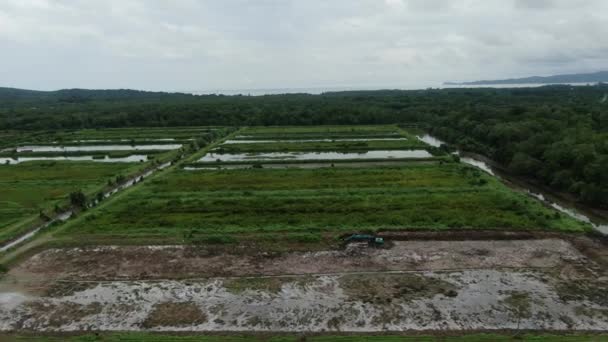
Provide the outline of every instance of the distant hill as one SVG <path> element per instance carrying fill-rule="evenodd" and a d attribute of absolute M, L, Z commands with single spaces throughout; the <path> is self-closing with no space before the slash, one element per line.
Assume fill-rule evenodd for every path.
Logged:
<path fill-rule="evenodd" d="M 192 95 L 179 93 L 155 92 L 124 89 L 101 89 L 97 90 L 83 89 L 64 89 L 53 91 L 41 91 L 21 89 L 14 88 L 0 87 L 0 101 L 10 100 L 19 101 L 34 99 L 35 100 L 55 100 L 71 102 L 75 102 L 93 100 L 127 100 L 150 99 L 162 99 L 180 97 L 192 97 Z"/>
<path fill-rule="evenodd" d="M 608 82 L 608 71 L 599 71 L 599 72 L 580 74 L 569 74 L 549 76 L 545 77 L 537 76 L 523 78 L 519 78 L 499 80 L 484 80 L 468 82 L 445 82 L 444 85 L 498 85 L 521 84 L 546 84 L 569 83 L 589 83 Z"/>

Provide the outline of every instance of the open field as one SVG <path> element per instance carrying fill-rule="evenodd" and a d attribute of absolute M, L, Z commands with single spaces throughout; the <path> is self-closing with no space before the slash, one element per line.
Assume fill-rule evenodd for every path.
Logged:
<path fill-rule="evenodd" d="M 602 334 L 532 334 L 528 333 L 520 334 L 486 334 L 444 335 L 440 336 L 424 335 L 411 336 L 386 334 L 382 335 L 356 334 L 332 335 L 307 335 L 305 341 L 316 342 L 503 342 L 512 341 L 535 342 L 579 342 L 584 341 L 599 342 L 608 340 L 608 335 Z M 197 335 L 193 334 L 175 333 L 170 335 L 159 333 L 109 333 L 105 334 L 97 334 L 73 335 L 67 334 L 44 336 L 36 335 L 4 336 L 0 334 L 0 338 L 9 342 L 26 341 L 54 342 L 58 341 L 79 342 L 101 341 L 112 342 L 138 341 L 167 342 L 251 342 L 298 342 L 303 340 L 303 336 L 267 334 L 253 335 L 233 334 L 229 335 L 223 334 L 215 335 L 203 334 Z"/>
<path fill-rule="evenodd" d="M 33 230 L 58 214 L 56 208 L 69 209 L 69 193 L 81 190 L 90 200 L 113 184 L 118 184 L 143 171 L 175 159 L 192 148 L 199 149 L 199 144 L 204 144 L 225 131 L 205 128 L 171 129 L 156 129 L 116 129 L 46 132 L 26 132 L 17 135 L 19 139 L 12 140 L 12 145 L 0 154 L 0 182 L 2 189 L 0 216 L 0 242 L 8 241 L 27 231 Z M 184 138 L 184 144 L 175 142 L 177 138 Z M 15 132 L 3 132 L 8 136 L 15 136 Z M 141 140 L 142 145 L 134 144 L 135 139 Z"/>
<path fill-rule="evenodd" d="M 244 255 L 233 248 L 215 248 L 211 246 L 181 246 L 103 247 L 51 249 L 36 255 L 10 270 L 0 283 L 0 330 L 63 332 L 88 330 L 119 331 L 237 331 L 318 333 L 347 331 L 354 332 L 418 331 L 425 332 L 513 331 L 605 331 L 608 327 L 608 312 L 606 267 L 608 260 L 604 241 L 578 236 L 537 234 L 525 239 L 478 240 L 417 240 L 415 236 L 402 237 L 408 240 L 394 240 L 385 248 L 372 248 L 364 244 L 354 244 L 342 249 L 271 254 L 260 251 Z"/>
<path fill-rule="evenodd" d="M 102 331 L 95 339 L 112 341 L 125 339 L 190 340 L 188 333 L 213 333 L 204 339 L 289 341 L 302 338 L 282 334 L 297 333 L 308 341 L 434 341 L 434 334 L 446 335 L 440 341 L 507 341 L 512 339 L 561 341 L 602 340 L 607 336 L 593 334 L 608 330 L 608 256 L 605 239 L 590 235 L 591 226 L 574 220 L 524 194 L 513 191 L 491 175 L 446 155 L 415 160 L 306 160 L 280 159 L 262 163 L 196 163 L 206 152 L 217 152 L 217 143 L 188 155 L 184 161 L 58 226 L 45 232 L 43 241 L 6 260 L 11 267 L 0 279 L 0 331 L 17 333 L 8 337 L 27 341 L 29 332 L 48 334 L 45 339 L 87 339 L 84 331 Z M 416 143 L 419 148 L 439 153 L 403 130 L 390 126 L 277 127 L 244 129 L 223 138 L 248 141 L 221 146 L 244 146 L 252 152 L 358 152 L 358 140 L 336 148 L 345 141 L 300 142 L 329 135 L 337 139 L 372 139 L 376 137 L 408 137 L 404 140 L 375 140 L 385 143 Z M 341 244 L 341 235 L 369 231 L 387 242 L 379 248 L 363 243 Z M 227 169 L 188 170 L 183 167 L 216 164 Z M 181 332 L 186 335 L 158 335 L 154 332 Z M 258 139 L 291 141 L 249 143 Z M 408 334 L 416 336 L 382 335 L 386 333 Z M 544 335 L 540 332 L 553 332 L 566 335 Z M 466 335 L 476 331 L 492 334 Z M 287 145 L 293 150 L 280 151 Z"/>
<path fill-rule="evenodd" d="M 321 136 L 325 137 L 344 136 L 362 136 L 397 135 L 402 136 L 404 133 L 395 125 L 333 125 L 327 125 L 323 126 L 267 126 L 249 127 L 241 131 L 239 135 L 249 137 L 254 136 L 258 137 L 265 136 L 279 137 L 288 136 Z"/>
<path fill-rule="evenodd" d="M 342 233 L 363 230 L 394 229 L 445 229 L 450 228 L 477 229 L 538 229 L 568 231 L 585 231 L 586 226 L 546 208 L 532 199 L 513 192 L 488 175 L 471 167 L 457 164 L 437 164 L 363 169 L 338 168 L 285 170 L 249 169 L 245 170 L 197 171 L 176 170 L 165 177 L 151 180 L 125 198 L 69 224 L 60 234 L 85 240 L 96 237 L 123 239 L 148 237 L 153 238 L 167 238 L 173 241 L 192 240 L 209 235 L 253 234 L 247 238 L 255 239 L 263 233 L 284 232 L 305 233 L 314 236 L 322 232 Z"/>
<path fill-rule="evenodd" d="M 125 158 L 135 154 L 146 156 L 150 159 L 159 154 L 161 158 L 174 150 L 197 149 L 226 134 L 232 129 L 216 128 L 196 127 L 198 128 L 160 128 L 80 130 L 74 131 L 56 131 L 24 132 L 8 146 L 4 145 L 0 152 L 0 161 L 6 164 L 14 163 L 22 159 L 31 159 L 43 157 L 70 157 L 85 156 L 97 159 L 105 157 L 114 158 Z"/>
<path fill-rule="evenodd" d="M 223 127 L 179 127 L 157 128 L 152 127 L 150 128 L 114 128 L 94 129 L 55 131 L 40 131 L 27 134 L 20 134 L 23 136 L 22 140 L 31 143 L 49 143 L 53 142 L 66 143 L 74 143 L 92 141 L 98 142 L 111 141 L 124 141 L 128 142 L 135 141 L 165 141 L 194 139 L 204 137 L 213 132 L 223 130 Z"/>
<path fill-rule="evenodd" d="M 16 165 L 6 165 L 0 166 L 0 187 L 2 191 L 0 202 L 0 241 L 6 240 L 19 233 L 21 228 L 27 228 L 20 224 L 23 219 L 37 219 L 39 212 L 52 210 L 55 205 L 64 206 L 68 204 L 69 193 L 80 190 L 91 197 L 105 186 L 109 180 L 113 180 L 120 175 L 126 176 L 140 168 L 140 164 L 124 163 L 60 162 L 29 162 Z"/>
<path fill-rule="evenodd" d="M 357 151 L 422 149 L 430 147 L 421 142 L 414 136 L 394 125 L 387 125 L 383 126 L 324 126 L 302 127 L 254 127 L 241 130 L 237 136 L 228 143 L 220 145 L 214 152 L 219 153 L 270 152 L 305 151 Z"/>
<path fill-rule="evenodd" d="M 285 142 L 242 143 L 236 144 L 223 144 L 214 152 L 219 153 L 232 153 L 255 152 L 280 151 L 359 151 L 382 150 L 417 149 L 425 148 L 426 145 L 415 139 L 413 140 L 380 140 L 358 141 L 329 141 L 325 142 L 313 141 L 305 141 L 297 143 Z"/>

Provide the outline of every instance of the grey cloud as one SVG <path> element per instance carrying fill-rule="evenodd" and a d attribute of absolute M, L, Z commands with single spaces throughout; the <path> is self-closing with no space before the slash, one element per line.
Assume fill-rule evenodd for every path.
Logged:
<path fill-rule="evenodd" d="M 110 88 L 123 87 L 160 90 L 184 90 L 352 86 L 357 87 L 425 87 L 439 85 L 443 80 L 511 77 L 605 68 L 608 62 L 608 2 L 601 0 L 335 0 L 64 0 L 3 0 L 0 4 L 0 47 L 3 64 L 0 73 L 3 85 L 39 89 L 70 87 Z"/>

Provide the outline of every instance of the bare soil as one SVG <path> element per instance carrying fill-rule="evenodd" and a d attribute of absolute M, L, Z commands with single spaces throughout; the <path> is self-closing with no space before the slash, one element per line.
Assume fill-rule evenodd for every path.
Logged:
<path fill-rule="evenodd" d="M 459 232 L 445 234 L 443 240 L 433 240 L 433 233 L 387 233 L 383 235 L 391 239 L 385 248 L 373 248 L 363 244 L 352 244 L 342 249 L 274 254 L 258 252 L 236 254 L 202 246 L 117 246 L 53 249 L 46 250 L 15 266 L 0 281 L 0 331 L 79 331 L 88 330 L 111 331 L 147 330 L 162 331 L 272 331 L 299 332 L 346 331 L 359 332 L 442 330 L 489 330 L 502 329 L 608 331 L 608 256 L 604 241 L 582 236 L 502 233 L 495 239 L 471 239 Z"/>
<path fill-rule="evenodd" d="M 161 326 L 186 326 L 197 325 L 207 322 L 207 315 L 201 311 L 199 307 L 194 304 L 186 302 L 179 303 L 169 302 L 155 304 L 152 311 L 143 323 L 143 327 L 150 328 Z"/>
<path fill-rule="evenodd" d="M 114 246 L 56 249 L 50 249 L 37 254 L 11 270 L 7 277 L 16 279 L 77 280 L 131 280 L 172 279 L 297 274 L 319 274 L 353 272 L 389 271 L 455 270 L 489 268 L 551 268 L 568 265 L 581 265 L 585 268 L 597 269 L 604 256 L 590 248 L 593 259 L 581 253 L 571 242 L 556 238 L 526 240 L 432 241 L 423 240 L 391 241 L 391 248 L 369 248 L 365 245 L 350 245 L 343 249 L 312 252 L 299 252 L 276 254 L 259 253 L 244 255 L 210 253 L 205 247 L 189 246 Z M 594 244 L 590 238 L 586 240 L 582 247 Z"/>

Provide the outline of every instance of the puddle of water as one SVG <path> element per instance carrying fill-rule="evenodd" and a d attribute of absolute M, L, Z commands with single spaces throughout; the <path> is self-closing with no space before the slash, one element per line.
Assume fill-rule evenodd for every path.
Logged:
<path fill-rule="evenodd" d="M 199 160 L 201 162 L 213 162 L 218 160 L 222 162 L 241 161 L 278 160 L 292 160 L 296 161 L 309 160 L 330 160 L 385 159 L 410 158 L 432 158 L 431 154 L 425 150 L 378 150 L 357 153 L 353 152 L 281 152 L 253 153 L 229 154 L 221 154 L 209 153 Z"/>
<path fill-rule="evenodd" d="M 29 299 L 28 297 L 20 293 L 14 292 L 9 292 L 7 293 L 0 293 L 0 307 L 1 307 L 7 310 L 12 310 L 16 308 Z"/>
<path fill-rule="evenodd" d="M 492 169 L 489 165 L 482 161 L 467 157 L 462 157 L 461 156 L 460 161 L 466 164 L 474 166 L 490 174 L 491 175 L 496 176 Z"/>
<path fill-rule="evenodd" d="M 426 134 L 422 136 L 417 136 L 418 139 L 434 147 L 440 147 L 443 143 L 445 146 L 445 142 L 442 141 L 428 134 Z"/>
<path fill-rule="evenodd" d="M 126 157 L 114 158 L 110 158 L 108 155 L 103 158 L 95 158 L 92 156 L 64 156 L 46 157 L 42 156 L 38 157 L 17 157 L 16 159 L 10 158 L 0 157 L 0 165 L 12 165 L 30 161 L 83 161 L 104 162 L 108 163 L 119 162 L 124 162 L 128 163 L 135 162 L 144 162 L 148 160 L 147 155 L 131 155 Z"/>
<path fill-rule="evenodd" d="M 368 141 L 406 141 L 408 138 L 340 138 L 338 139 L 300 139 L 278 140 L 227 140 L 222 144 L 239 144 L 272 143 L 295 143 L 318 142 L 345 142 Z"/>
<path fill-rule="evenodd" d="M 21 146 L 16 148 L 16 152 L 70 152 L 93 151 L 126 151 L 149 150 L 171 150 L 181 148 L 183 144 L 152 144 L 150 145 L 98 145 L 76 146 L 47 146 L 43 145 Z"/>

